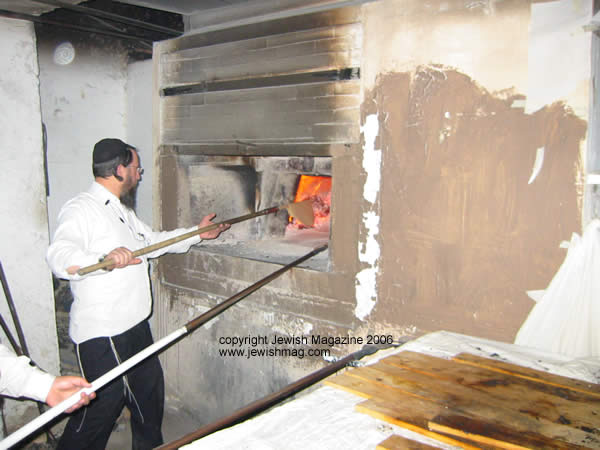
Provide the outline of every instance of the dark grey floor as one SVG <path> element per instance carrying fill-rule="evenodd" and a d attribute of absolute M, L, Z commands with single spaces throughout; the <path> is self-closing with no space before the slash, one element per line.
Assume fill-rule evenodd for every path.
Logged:
<path fill-rule="evenodd" d="M 166 444 L 180 438 L 193 431 L 199 428 L 202 424 L 199 424 L 190 417 L 183 413 L 171 402 L 167 399 L 165 407 L 165 415 L 163 421 L 163 437 Z M 125 450 L 131 448 L 131 431 L 129 425 L 129 414 L 127 409 L 125 409 L 112 433 L 106 448 L 108 450 Z"/>

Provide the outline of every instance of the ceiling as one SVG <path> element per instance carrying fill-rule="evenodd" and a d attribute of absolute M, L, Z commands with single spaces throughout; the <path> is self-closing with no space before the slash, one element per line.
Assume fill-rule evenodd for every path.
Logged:
<path fill-rule="evenodd" d="M 253 0 L 123 0 L 114 3 L 123 3 L 185 15 L 195 14 L 206 10 L 251 2 Z M 0 0 L 0 9 L 20 13 L 35 15 L 39 15 L 56 9 L 57 7 L 35 2 L 34 0 Z M 60 0 L 65 3 L 86 5 L 80 0 Z M 109 0 L 105 3 L 112 3 Z"/>
<path fill-rule="evenodd" d="M 186 15 L 194 14 L 205 10 L 252 2 L 249 0 L 131 0 L 129 1 L 124 1 L 124 3 L 146 7 Z"/>
<path fill-rule="evenodd" d="M 142 49 L 141 57 L 146 57 L 152 42 L 180 36 L 184 30 L 183 17 L 210 11 L 233 8 L 259 2 L 268 2 L 272 0 L 96 0 L 0 0 L 0 17 L 5 17 L 35 22 L 38 39 L 46 39 L 62 33 L 74 32 L 79 34 L 83 32 L 94 38 L 105 36 L 112 36 L 129 42 L 127 46 L 133 48 L 136 54 L 138 47 Z"/>

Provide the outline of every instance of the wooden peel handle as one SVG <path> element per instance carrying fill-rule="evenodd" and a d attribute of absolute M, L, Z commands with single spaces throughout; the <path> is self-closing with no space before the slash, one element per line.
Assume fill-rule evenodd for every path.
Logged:
<path fill-rule="evenodd" d="M 225 224 L 230 224 L 229 225 L 250 219 L 259 216 L 277 212 L 281 209 L 279 206 L 270 208 L 221 222 L 212 224 L 183 234 L 151 245 L 134 251 L 132 256 L 137 257 L 154 251 L 174 244 L 183 240 L 185 240 L 202 233 L 216 229 L 219 226 Z M 98 270 L 114 265 L 116 263 L 111 259 L 105 259 L 97 263 L 77 270 L 77 275 L 85 275 Z"/>

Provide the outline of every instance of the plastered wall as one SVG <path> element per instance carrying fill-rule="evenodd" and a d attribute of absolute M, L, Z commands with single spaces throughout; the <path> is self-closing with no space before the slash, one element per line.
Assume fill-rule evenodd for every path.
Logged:
<path fill-rule="evenodd" d="M 45 261 L 45 254 L 59 209 L 65 201 L 92 183 L 91 152 L 94 143 L 103 137 L 115 135 L 139 147 L 147 179 L 138 190 L 138 205 L 141 218 L 152 223 L 152 152 L 147 140 L 151 134 L 151 66 L 149 61 L 131 65 L 128 70 L 126 52 L 116 43 L 113 48 L 89 39 L 89 35 L 69 33 L 56 28 L 45 28 L 37 39 L 32 23 L 0 18 L 0 36 L 3 42 L 0 61 L 0 122 L 3 131 L 0 135 L 0 159 L 3 170 L 1 185 L 2 239 L 0 258 L 33 360 L 42 368 L 54 374 L 60 372 L 52 278 Z M 35 403 L 7 400 L 4 412 L 9 432 L 33 419 L 38 413 Z M 58 64 L 64 58 L 55 58 L 56 47 L 67 41 L 74 45 L 74 58 L 70 64 Z M 47 191 L 44 161 L 42 122 L 46 124 L 49 183 Z M 16 336 L 4 296 L 0 291 L 0 312 Z M 74 352 L 67 336 L 62 336 L 61 342 L 66 342 L 66 350 L 73 355 L 68 359 L 74 361 Z M 68 313 L 64 313 L 61 329 L 65 334 L 68 326 Z M 2 344 L 9 345 L 8 340 L 2 335 Z"/>
<path fill-rule="evenodd" d="M 520 2 L 502 1 L 468 7 L 462 2 L 387 1 L 374 2 L 364 6 L 363 123 L 365 150 L 380 159 L 380 187 L 375 200 L 364 205 L 367 216 L 363 221 L 362 245 L 369 246 L 372 223 L 379 225 L 373 241 L 380 245 L 380 257 L 367 264 L 377 268 L 368 321 L 391 325 L 400 324 L 416 334 L 443 329 L 510 342 L 534 302 L 526 296 L 526 290 L 546 288 L 565 255 L 559 244 L 581 229 L 582 179 L 587 121 L 587 87 L 590 77 L 590 36 L 581 29 L 591 10 L 591 2 Z M 552 46 L 561 32 L 565 40 L 560 46 Z M 559 54 L 574 64 L 558 64 Z"/>
<path fill-rule="evenodd" d="M 0 204 L 0 258 L 28 348 L 33 360 L 42 368 L 57 375 L 59 366 L 51 277 L 44 260 L 48 239 L 48 228 L 43 153 L 38 71 L 35 35 L 31 24 L 23 21 L 0 19 L 0 123 L 0 165 L 2 172 L 0 179 L 0 190 L 2 197 Z M 36 403 L 5 400 L 4 416 L 9 432 L 22 425 L 38 414 Z M 11 330 L 14 338 L 18 340 L 4 292 L 0 292 L 0 313 Z M 10 348 L 8 340 L 2 333 L 1 342 Z"/>
<path fill-rule="evenodd" d="M 67 33 L 53 28 L 40 33 L 39 53 L 41 86 L 40 90 L 43 118 L 47 132 L 49 184 L 49 219 L 51 236 L 55 230 L 57 216 L 63 204 L 79 192 L 87 189 L 93 181 L 91 163 L 93 145 L 105 136 L 126 139 L 126 98 L 125 94 L 127 77 L 126 54 L 119 48 L 103 47 L 84 34 Z M 73 47 L 74 56 L 70 64 L 61 64 L 61 60 L 56 56 L 57 48 L 63 43 L 70 43 Z"/>

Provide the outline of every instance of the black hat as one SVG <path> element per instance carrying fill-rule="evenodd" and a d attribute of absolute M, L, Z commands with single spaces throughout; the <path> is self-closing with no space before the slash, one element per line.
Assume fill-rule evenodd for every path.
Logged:
<path fill-rule="evenodd" d="M 110 161 L 124 154 L 131 146 L 118 139 L 112 138 L 107 138 L 101 140 L 95 144 L 93 152 L 93 164 L 98 164 Z"/>

